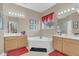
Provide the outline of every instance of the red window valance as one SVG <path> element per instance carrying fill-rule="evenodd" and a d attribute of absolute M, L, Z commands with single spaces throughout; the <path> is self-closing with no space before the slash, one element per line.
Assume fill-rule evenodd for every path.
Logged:
<path fill-rule="evenodd" d="M 42 21 L 43 23 L 47 23 L 55 19 L 53 19 L 54 17 L 53 18 L 54 12 L 53 12 L 47 15 L 42 17 Z"/>

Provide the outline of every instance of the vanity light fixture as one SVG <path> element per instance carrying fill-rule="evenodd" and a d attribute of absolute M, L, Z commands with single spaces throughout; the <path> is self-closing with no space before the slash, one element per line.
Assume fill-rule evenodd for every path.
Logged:
<path fill-rule="evenodd" d="M 8 15 L 12 16 L 10 15 L 14 16 L 19 17 L 24 17 L 24 14 L 20 13 L 12 12 L 8 12 Z"/>
<path fill-rule="evenodd" d="M 76 9 L 73 7 L 72 8 L 59 12 L 58 15 L 60 15 L 74 10 Z"/>

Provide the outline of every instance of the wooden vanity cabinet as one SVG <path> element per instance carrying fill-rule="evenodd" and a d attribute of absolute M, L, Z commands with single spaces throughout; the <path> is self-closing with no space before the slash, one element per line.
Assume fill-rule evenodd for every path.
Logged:
<path fill-rule="evenodd" d="M 53 36 L 53 47 L 54 49 L 59 51 L 67 55 L 72 56 L 79 56 L 79 40 L 68 38 L 61 37 Z"/>
<path fill-rule="evenodd" d="M 27 40 L 25 36 L 21 37 L 20 36 L 18 40 L 17 41 L 17 48 L 18 48 L 22 47 L 27 46 Z"/>
<path fill-rule="evenodd" d="M 16 39 L 6 37 L 4 41 L 4 51 L 7 52 L 9 51 L 17 48 L 17 43 Z"/>
<path fill-rule="evenodd" d="M 62 38 L 60 37 L 53 36 L 53 47 L 54 49 L 59 51 L 62 52 Z"/>
<path fill-rule="evenodd" d="M 70 39 L 66 38 L 63 38 L 63 53 L 64 53 L 71 56 L 79 56 L 79 40 Z"/>
<path fill-rule="evenodd" d="M 9 37 L 5 37 L 4 40 L 4 51 L 6 52 L 16 49 L 23 47 L 26 47 L 27 45 L 27 37 L 25 36 L 11 36 Z"/>

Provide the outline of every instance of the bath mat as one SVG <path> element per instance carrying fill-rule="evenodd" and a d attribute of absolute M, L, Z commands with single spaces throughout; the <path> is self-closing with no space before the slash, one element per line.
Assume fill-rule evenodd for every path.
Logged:
<path fill-rule="evenodd" d="M 47 55 L 51 56 L 64 56 L 66 55 L 56 50 L 55 50 L 53 51 Z"/>
<path fill-rule="evenodd" d="M 29 50 L 32 51 L 43 52 L 47 52 L 47 49 L 45 48 L 39 48 L 33 47 Z"/>
<path fill-rule="evenodd" d="M 25 47 L 24 47 L 14 50 L 7 52 L 7 56 L 18 56 L 28 52 L 28 49 Z"/>

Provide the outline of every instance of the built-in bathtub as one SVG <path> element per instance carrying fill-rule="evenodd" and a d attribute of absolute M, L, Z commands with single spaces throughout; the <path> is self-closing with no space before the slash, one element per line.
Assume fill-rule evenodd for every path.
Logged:
<path fill-rule="evenodd" d="M 28 44 L 29 48 L 35 47 L 40 48 L 46 48 L 48 53 L 48 51 L 51 51 L 52 47 L 52 38 L 44 37 L 39 38 L 41 37 L 28 37 Z"/>

